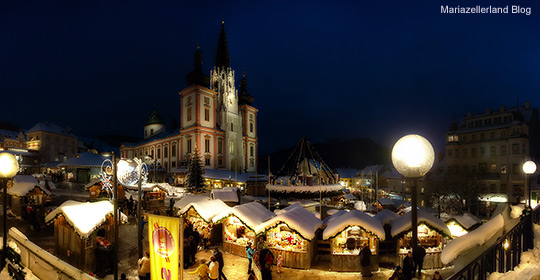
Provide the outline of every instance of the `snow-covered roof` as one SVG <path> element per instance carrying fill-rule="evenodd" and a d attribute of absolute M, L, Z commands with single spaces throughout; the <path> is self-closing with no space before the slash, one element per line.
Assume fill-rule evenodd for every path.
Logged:
<path fill-rule="evenodd" d="M 238 192 L 237 194 L 236 188 L 225 188 L 221 189 L 212 189 L 211 196 L 215 199 L 219 199 L 225 202 L 239 202 Z"/>
<path fill-rule="evenodd" d="M 68 200 L 54 210 L 45 217 L 45 222 L 50 223 L 57 219 L 60 215 L 64 216 L 67 223 L 71 225 L 79 236 L 86 238 L 89 236 L 103 224 L 106 220 L 107 215 L 112 215 L 114 211 L 113 205 L 110 201 L 86 202 L 80 202 Z M 122 220 L 126 221 L 127 217 L 122 213 Z"/>
<path fill-rule="evenodd" d="M 69 128 L 64 128 L 58 125 L 53 123 L 43 122 L 39 122 L 27 131 L 26 132 L 26 133 L 30 133 L 42 131 L 50 132 L 63 135 L 74 137 L 76 137 Z"/>
<path fill-rule="evenodd" d="M 326 225 L 332 221 L 333 220 L 346 213 L 348 212 L 346 210 L 342 210 L 334 211 L 336 209 L 330 209 L 332 210 L 328 210 L 327 213 L 329 216 L 323 219 L 323 224 Z"/>
<path fill-rule="evenodd" d="M 92 180 L 84 186 L 85 190 L 87 190 L 93 186 L 97 184 L 100 184 L 101 180 L 102 179 L 96 179 Z"/>
<path fill-rule="evenodd" d="M 80 153 L 75 156 L 66 160 L 58 165 L 58 167 L 67 167 L 71 166 L 82 167 L 101 167 L 103 161 L 108 158 L 106 157 L 98 154 L 88 153 Z"/>
<path fill-rule="evenodd" d="M 267 190 L 278 192 L 285 192 L 308 193 L 317 193 L 321 191 L 324 192 L 338 191 L 344 188 L 340 184 L 322 185 L 303 186 L 299 186 L 277 185 L 267 184 L 266 187 Z"/>
<path fill-rule="evenodd" d="M 184 188 L 176 187 L 171 185 L 167 183 L 147 183 L 141 185 L 141 190 L 144 192 L 153 191 L 156 187 L 160 189 L 170 195 L 181 193 L 185 192 Z M 134 190 L 138 190 L 138 185 L 133 185 L 135 186 L 124 186 L 125 189 Z"/>
<path fill-rule="evenodd" d="M 419 226 L 422 223 L 431 228 L 439 232 L 448 237 L 451 237 L 451 232 L 443 221 L 426 211 L 421 208 L 419 208 L 417 212 L 417 221 Z M 391 221 L 391 235 L 394 237 L 398 235 L 407 231 L 411 230 L 412 226 L 412 211 Z"/>
<path fill-rule="evenodd" d="M 14 183 L 19 183 L 26 182 L 38 184 L 38 182 L 36 178 L 34 176 L 30 175 L 15 175 L 13 178 Z"/>
<path fill-rule="evenodd" d="M 260 225 L 264 222 L 276 216 L 275 214 L 270 211 L 258 202 L 250 202 L 250 203 L 238 205 L 231 208 L 227 211 L 222 212 L 214 217 L 212 220 L 215 224 L 228 216 L 233 215 L 240 219 L 246 226 L 253 230 L 261 230 Z M 257 235 L 260 232 L 256 232 Z"/>
<path fill-rule="evenodd" d="M 361 211 L 355 209 L 350 211 L 349 211 L 332 220 L 328 223 L 326 228 L 323 233 L 323 239 L 327 239 L 331 238 L 337 234 L 350 226 L 358 226 L 369 232 L 375 235 L 381 240 L 385 240 L 385 232 L 380 222 L 376 219 L 368 215 Z"/>
<path fill-rule="evenodd" d="M 192 202 L 188 204 L 178 211 L 178 215 L 182 215 L 188 212 L 190 208 L 193 208 L 201 217 L 204 220 L 209 224 L 215 216 L 225 211 L 228 211 L 231 207 L 227 205 L 222 201 L 218 199 L 214 200 L 205 200 Z M 176 207 L 176 202 L 175 205 Z"/>
<path fill-rule="evenodd" d="M 299 205 L 294 207 L 294 204 L 290 206 L 289 210 L 281 213 L 260 225 L 260 228 L 257 228 L 257 232 L 271 228 L 280 224 L 284 223 L 292 229 L 296 231 L 304 238 L 308 240 L 312 240 L 315 236 L 315 231 L 322 226 L 322 221 L 315 216 L 315 215 Z"/>
<path fill-rule="evenodd" d="M 406 206 L 404 207 L 410 206 L 410 202 L 405 200 L 394 199 L 388 198 L 379 198 L 378 200 L 381 205 L 386 205 L 391 206 L 395 208 L 397 208 L 400 206 Z"/>
<path fill-rule="evenodd" d="M 224 180 L 232 180 L 240 182 L 246 182 L 250 175 L 254 175 L 253 174 L 247 173 L 240 173 L 228 170 L 227 170 L 205 169 L 205 173 L 203 175 L 204 178 L 208 178 Z"/>
<path fill-rule="evenodd" d="M 496 232 L 504 227 L 504 219 L 500 213 L 493 218 L 489 221 L 484 224 L 477 229 L 462 236 L 456 238 L 447 244 L 444 248 L 441 254 L 441 260 L 445 265 L 451 262 L 460 254 L 465 253 L 476 246 L 484 244 L 488 240 L 493 236 Z"/>
<path fill-rule="evenodd" d="M 203 194 L 204 195 L 200 195 L 186 194 L 179 200 L 175 202 L 174 207 L 178 209 L 182 209 L 188 205 L 188 204 L 201 201 L 205 201 L 210 200 L 210 196 Z"/>
<path fill-rule="evenodd" d="M 51 195 L 51 192 L 44 187 L 44 185 L 37 184 L 37 180 L 34 184 L 34 182 L 15 182 L 11 188 L 7 189 L 7 193 L 13 196 L 25 196 L 32 190 L 36 187 L 37 187 L 42 190 L 42 191 L 48 195 Z"/>
<path fill-rule="evenodd" d="M 483 223 L 481 219 L 468 212 L 462 215 L 458 216 L 454 216 L 445 221 L 445 223 L 448 223 L 454 220 L 458 223 L 465 229 L 467 230 L 478 224 L 479 224 Z"/>
<path fill-rule="evenodd" d="M 384 209 L 382 210 L 373 217 L 378 220 L 382 225 L 386 224 L 390 224 L 391 221 L 395 219 L 400 217 L 398 214 L 392 211 L 387 209 Z"/>
<path fill-rule="evenodd" d="M 336 170 L 339 175 L 340 178 L 355 178 L 359 172 L 359 170 L 355 168 L 337 168 Z"/>

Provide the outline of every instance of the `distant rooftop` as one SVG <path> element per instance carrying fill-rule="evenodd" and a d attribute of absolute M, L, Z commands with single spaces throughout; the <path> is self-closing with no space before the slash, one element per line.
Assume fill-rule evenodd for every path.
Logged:
<path fill-rule="evenodd" d="M 69 136 L 77 138 L 78 137 L 74 134 L 73 134 L 72 130 L 68 128 L 64 128 L 58 125 L 53 123 L 43 122 L 39 122 L 31 128 L 30 129 L 26 131 L 26 133 L 30 133 L 42 131 L 59 134 L 62 135 Z"/>

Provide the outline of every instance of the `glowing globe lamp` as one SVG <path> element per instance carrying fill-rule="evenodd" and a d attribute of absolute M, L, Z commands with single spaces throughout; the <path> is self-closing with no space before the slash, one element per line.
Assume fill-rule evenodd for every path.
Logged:
<path fill-rule="evenodd" d="M 397 171 L 404 176 L 410 178 L 421 177 L 427 173 L 433 166 L 435 155 L 433 148 L 430 142 L 422 136 L 414 134 L 407 135 L 398 140 L 395 144 L 392 151 L 392 162 Z"/>
<path fill-rule="evenodd" d="M 532 161 L 528 161 L 523 164 L 522 168 L 524 172 L 524 173 L 529 175 L 534 173 L 535 172 L 537 167 L 535 163 Z"/>
<path fill-rule="evenodd" d="M 0 153 L 0 178 L 11 178 L 15 176 L 18 171 L 19 167 L 19 165 L 17 160 L 15 156 L 10 153 L 5 152 L 1 152 L 3 153 Z"/>

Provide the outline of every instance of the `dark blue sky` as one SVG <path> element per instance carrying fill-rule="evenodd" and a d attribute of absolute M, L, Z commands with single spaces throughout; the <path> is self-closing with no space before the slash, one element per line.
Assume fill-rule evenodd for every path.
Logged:
<path fill-rule="evenodd" d="M 193 54 L 198 43 L 203 53 L 205 71 L 209 72 L 214 62 L 221 21 L 224 17 L 232 66 L 239 80 L 244 70 L 248 81 L 248 92 L 255 97 L 254 106 L 259 109 L 259 125 L 260 149 L 262 153 L 293 145 L 304 135 L 313 138 L 344 137 L 368 137 L 390 147 L 401 136 L 407 133 L 420 133 L 432 141 L 438 150 L 444 148 L 444 135 L 456 115 L 458 120 L 469 111 L 482 112 L 488 107 L 515 106 L 517 100 L 530 100 L 534 107 L 540 107 L 540 1 L 510 0 L 474 1 L 470 0 L 326 1 L 74 1 L 4 1 L 0 5 L 0 90 L 4 107 L 0 112 L 0 120 L 28 128 L 40 120 L 71 127 L 81 136 L 116 134 L 142 136 L 142 128 L 154 105 L 166 121 L 179 117 L 179 91 L 186 86 L 185 76 L 193 67 Z M 440 13 L 440 5 L 519 5 L 532 7 L 532 15 L 453 15 Z"/>

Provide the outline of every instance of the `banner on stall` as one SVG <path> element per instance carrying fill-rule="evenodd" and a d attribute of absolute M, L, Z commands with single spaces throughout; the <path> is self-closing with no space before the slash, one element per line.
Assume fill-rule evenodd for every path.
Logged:
<path fill-rule="evenodd" d="M 151 269 L 151 280 L 165 280 L 178 279 L 179 249 L 179 218 L 175 217 L 171 217 L 154 215 L 148 215 L 149 235 L 148 233 Z"/>

